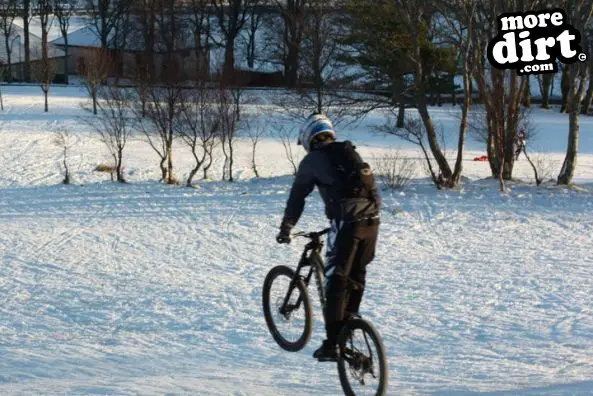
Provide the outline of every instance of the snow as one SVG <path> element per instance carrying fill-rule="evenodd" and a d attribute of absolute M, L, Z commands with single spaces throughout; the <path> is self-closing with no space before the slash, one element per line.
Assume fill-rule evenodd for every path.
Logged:
<path fill-rule="evenodd" d="M 310 356 L 324 337 L 319 306 L 314 292 L 314 334 L 304 351 L 285 353 L 275 344 L 266 327 L 261 306 L 261 287 L 267 271 L 277 264 L 296 265 L 303 241 L 280 247 L 274 240 L 292 179 L 281 145 L 270 137 L 262 142 L 257 153 L 263 179 L 254 179 L 249 166 L 249 144 L 239 142 L 235 183 L 198 180 L 198 190 L 160 185 L 156 155 L 138 135 L 124 154 L 128 185 L 110 184 L 108 175 L 93 172 L 95 165 L 109 161 L 104 149 L 80 117 L 88 116 L 79 106 L 87 97 L 80 87 L 51 87 L 48 115 L 42 112 L 43 98 L 39 87 L 1 86 L 6 108 L 0 117 L 0 394 L 98 394 L 319 395 L 342 394 L 335 364 L 317 363 Z M 501 195 L 495 181 L 487 180 L 488 164 L 470 160 L 484 153 L 482 145 L 470 139 L 464 167 L 468 181 L 454 191 L 435 191 L 419 169 L 417 179 L 403 191 L 383 192 L 384 204 L 377 256 L 368 269 L 368 284 L 361 312 L 382 333 L 389 361 L 389 395 L 412 394 L 461 395 L 590 395 L 593 391 L 593 254 L 593 141 L 591 119 L 583 117 L 576 179 L 580 188 L 534 187 L 526 160 L 518 160 L 516 175 L 525 181 L 511 183 L 509 192 Z M 556 161 L 556 175 L 566 146 L 567 117 L 554 110 L 534 110 L 539 136 L 530 146 Z M 358 143 L 365 158 L 397 146 L 408 156 L 420 156 L 413 148 L 396 139 L 368 133 L 384 119 L 378 111 L 358 124 L 341 126 L 337 133 Z M 60 186 L 60 149 L 51 144 L 52 132 L 65 127 L 75 135 L 70 161 L 75 185 Z M 298 230 L 316 230 L 326 226 L 317 192 L 309 200 Z M 457 128 L 455 111 L 446 106 L 430 110 L 451 140 Z M 176 146 L 175 167 L 182 178 L 190 171 L 191 157 L 184 147 Z M 251 90 L 249 112 L 270 106 L 267 94 Z M 218 181 L 222 164 L 218 157 L 211 176 Z"/>

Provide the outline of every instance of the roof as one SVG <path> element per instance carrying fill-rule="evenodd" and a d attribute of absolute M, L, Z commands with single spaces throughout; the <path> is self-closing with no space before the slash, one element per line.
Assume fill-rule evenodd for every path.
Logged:
<path fill-rule="evenodd" d="M 19 25 L 14 25 L 10 36 L 11 48 L 11 63 L 14 64 L 24 62 L 24 31 Z M 41 38 L 30 33 L 29 35 L 30 47 L 30 57 L 31 61 L 41 60 L 42 56 L 42 42 Z M 65 56 L 65 52 L 61 49 L 49 43 L 48 46 L 48 52 L 49 58 L 57 58 Z M 7 49 L 5 40 L 0 40 L 0 63 L 4 64 L 8 63 L 7 54 Z"/>
<path fill-rule="evenodd" d="M 95 26 L 90 25 L 74 31 L 68 34 L 68 45 L 78 47 L 99 48 L 101 47 L 100 36 Z M 127 38 L 125 49 L 129 51 L 144 51 L 144 40 L 142 35 L 137 34 Z M 194 38 L 189 29 L 185 33 L 182 44 L 184 45 L 177 50 L 191 49 L 195 48 Z M 63 37 L 59 37 L 51 42 L 57 46 L 65 46 L 65 41 Z M 159 37 L 156 37 L 155 50 L 158 52 L 164 49 L 162 41 L 159 41 Z M 113 41 L 114 33 L 112 32 L 109 37 L 109 41 Z"/>

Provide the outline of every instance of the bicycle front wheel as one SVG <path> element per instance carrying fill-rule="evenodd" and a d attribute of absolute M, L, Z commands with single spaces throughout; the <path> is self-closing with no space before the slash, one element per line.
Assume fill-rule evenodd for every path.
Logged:
<path fill-rule="evenodd" d="M 262 296 L 262 301 L 265 319 L 270 333 L 279 346 L 288 351 L 295 352 L 303 349 L 309 340 L 312 330 L 312 315 L 311 304 L 304 281 L 295 277 L 295 271 L 286 266 L 278 266 L 271 269 L 265 278 Z"/>
<path fill-rule="evenodd" d="M 384 348 L 380 335 L 370 323 L 362 319 L 354 319 L 347 322 L 340 333 L 338 340 L 339 350 L 338 370 L 341 384 L 345 394 L 349 396 L 360 395 L 384 395 L 387 387 L 387 366 Z"/>

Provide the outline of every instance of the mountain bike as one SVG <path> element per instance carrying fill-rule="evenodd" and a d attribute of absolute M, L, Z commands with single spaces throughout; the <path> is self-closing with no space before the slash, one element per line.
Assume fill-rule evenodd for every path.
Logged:
<path fill-rule="evenodd" d="M 310 240 L 305 246 L 296 270 L 284 265 L 273 267 L 266 276 L 263 287 L 262 300 L 265 319 L 271 335 L 282 349 L 292 352 L 301 351 L 309 341 L 312 331 L 312 305 L 307 291 L 312 278 L 315 279 L 323 312 L 325 312 L 326 300 L 324 285 L 324 263 L 320 253 L 324 244 L 321 237 L 329 232 L 328 228 L 318 232 L 301 232 L 291 235 L 295 237 L 303 237 Z M 344 323 L 338 337 L 338 352 L 337 366 L 341 385 L 346 395 L 356 395 L 367 394 L 384 395 L 387 387 L 387 366 L 382 339 L 372 324 L 358 315 L 350 313 Z"/>

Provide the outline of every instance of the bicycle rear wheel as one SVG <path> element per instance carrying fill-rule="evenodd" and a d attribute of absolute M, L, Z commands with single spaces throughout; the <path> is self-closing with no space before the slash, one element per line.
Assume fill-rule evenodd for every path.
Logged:
<path fill-rule="evenodd" d="M 312 316 L 311 303 L 304 282 L 300 279 L 293 280 L 296 273 L 291 268 L 284 266 L 278 266 L 271 269 L 265 278 L 262 296 L 262 301 L 265 319 L 270 333 L 279 346 L 288 351 L 295 352 L 301 350 L 308 343 L 312 330 Z"/>
<path fill-rule="evenodd" d="M 387 387 L 387 366 L 383 344 L 380 335 L 370 323 L 362 319 L 352 319 L 346 323 L 341 331 L 338 339 L 339 351 L 338 370 L 341 384 L 345 394 L 349 396 L 358 395 L 384 395 Z"/>

